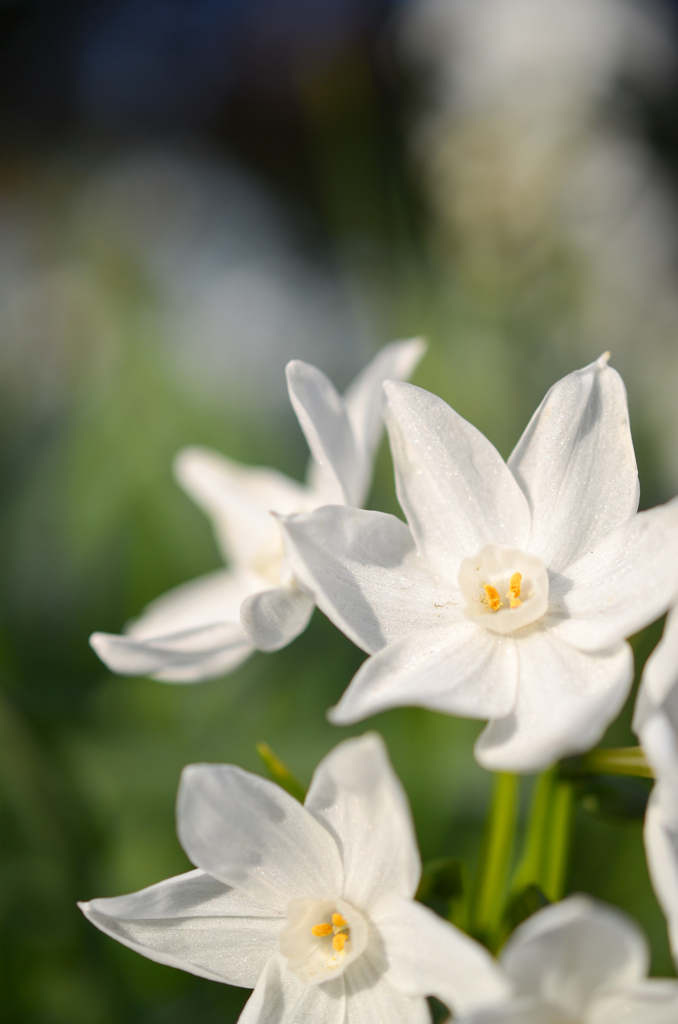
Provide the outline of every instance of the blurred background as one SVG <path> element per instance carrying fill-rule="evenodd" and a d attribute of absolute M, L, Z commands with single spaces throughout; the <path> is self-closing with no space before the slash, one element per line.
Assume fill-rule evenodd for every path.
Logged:
<path fill-rule="evenodd" d="M 678 492 L 678 3 L 633 0 L 52 0 L 1 0 L 0 13 L 0 971 L 3 1021 L 29 1024 L 234 1022 L 248 994 L 151 963 L 95 931 L 79 914 L 74 901 L 132 891 L 190 867 L 174 835 L 173 806 L 180 770 L 188 761 L 231 761 L 263 774 L 254 743 L 266 740 L 306 784 L 317 760 L 350 731 L 331 728 L 325 718 L 363 656 L 317 612 L 308 631 L 281 654 L 258 654 L 228 678 L 190 687 L 112 677 L 87 647 L 90 631 L 116 631 L 163 590 L 220 565 L 208 522 L 171 480 L 171 457 L 183 444 L 207 444 L 247 463 L 270 465 L 301 479 L 308 454 L 287 400 L 283 368 L 292 356 L 312 361 L 343 388 L 381 344 L 422 333 L 430 346 L 414 380 L 444 397 L 508 454 L 548 386 L 609 348 L 628 388 L 645 508 Z M 481 725 L 419 710 L 396 710 L 375 719 L 410 795 L 424 858 L 476 857 L 491 781 L 472 761 L 472 743 Z M 655 973 L 673 974 L 661 915 L 648 883 L 640 832 L 645 786 L 587 795 L 577 810 L 569 885 L 613 902 L 637 916 L 652 938 Z M 388 453 L 381 450 L 369 507 L 397 512 Z M 639 668 L 661 633 L 658 623 L 633 640 Z M 631 743 L 629 706 L 605 742 Z"/>

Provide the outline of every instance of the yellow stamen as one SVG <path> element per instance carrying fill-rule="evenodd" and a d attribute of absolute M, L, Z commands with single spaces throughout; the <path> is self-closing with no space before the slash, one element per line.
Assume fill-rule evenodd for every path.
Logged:
<path fill-rule="evenodd" d="M 496 588 L 486 583 L 483 588 L 485 592 L 487 601 L 492 611 L 496 611 L 503 605 L 499 594 Z"/>
<path fill-rule="evenodd" d="M 333 947 L 337 952 L 341 952 L 348 938 L 345 932 L 340 932 L 334 936 L 332 943 Z"/>
<path fill-rule="evenodd" d="M 332 925 L 337 928 L 346 928 L 347 923 L 343 916 L 335 912 L 332 916 Z"/>
<path fill-rule="evenodd" d="M 520 599 L 522 578 L 522 574 L 519 572 L 514 572 L 510 578 L 509 587 L 509 592 L 506 596 L 510 598 L 510 608 L 514 608 L 518 607 L 523 603 Z"/>
<path fill-rule="evenodd" d="M 332 925 L 328 923 L 323 923 L 313 926 L 311 930 L 313 935 L 317 937 L 324 937 L 330 935 L 333 931 Z"/>

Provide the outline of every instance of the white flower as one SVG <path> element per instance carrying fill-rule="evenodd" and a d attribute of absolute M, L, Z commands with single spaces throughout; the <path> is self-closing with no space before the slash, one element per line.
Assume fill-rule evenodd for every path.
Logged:
<path fill-rule="evenodd" d="M 273 783 L 229 765 L 193 765 L 184 770 L 178 798 L 178 835 L 188 856 L 200 868 L 128 896 L 80 904 L 82 911 L 99 929 L 149 958 L 218 981 L 255 989 L 240 1018 L 241 1024 L 423 1024 L 430 1020 L 424 994 L 435 994 L 458 1012 L 467 1012 L 506 995 L 506 982 L 487 951 L 413 899 L 420 873 L 420 861 L 406 797 L 392 769 L 380 736 L 370 734 L 341 743 L 318 765 L 304 807 Z"/>
<path fill-rule="evenodd" d="M 674 957 L 678 963 L 678 607 L 674 607 L 669 614 L 662 639 L 647 662 L 643 674 L 635 712 L 633 725 L 657 779 L 647 809 L 644 834 L 649 869 L 654 888 L 668 921 L 670 939 Z"/>
<path fill-rule="evenodd" d="M 582 896 L 574 896 L 539 911 L 520 926 L 509 939 L 499 959 L 513 988 L 511 997 L 498 1005 L 463 1018 L 463 1024 L 624 1024 L 674 1024 L 678 1018 L 678 981 L 647 978 L 650 956 L 644 935 L 632 920 L 618 910 Z"/>
<path fill-rule="evenodd" d="M 425 349 L 420 339 L 392 343 L 382 349 L 354 381 L 342 399 L 323 372 L 297 359 L 287 365 L 288 393 L 312 453 L 306 484 L 301 484 L 271 469 L 243 466 L 205 448 L 182 449 L 175 462 L 175 474 L 180 484 L 213 520 L 217 541 L 229 566 L 176 588 L 150 604 L 140 618 L 130 623 L 124 636 L 96 633 L 89 639 L 95 651 L 112 671 L 130 675 L 148 675 L 167 682 L 196 682 L 234 670 L 256 649 L 271 651 L 284 647 L 305 629 L 313 610 L 313 601 L 299 588 L 285 565 L 279 527 L 271 513 L 307 512 L 327 503 L 362 505 L 369 488 L 374 453 L 381 437 L 382 382 L 389 377 L 409 377 Z"/>
<path fill-rule="evenodd" d="M 565 754 L 587 749 L 596 742 L 626 699 L 633 672 L 631 649 L 623 639 L 664 612 L 678 580 L 678 501 L 637 515 L 638 483 L 623 382 L 604 357 L 563 379 L 549 391 L 506 464 L 487 439 L 436 396 L 410 385 L 388 382 L 386 411 L 400 500 L 411 528 L 392 516 L 332 506 L 281 522 L 293 573 L 323 611 L 369 655 L 331 716 L 335 723 L 350 723 L 394 705 L 420 705 L 453 714 L 492 720 L 476 742 L 476 757 L 487 769 L 538 771 Z"/>

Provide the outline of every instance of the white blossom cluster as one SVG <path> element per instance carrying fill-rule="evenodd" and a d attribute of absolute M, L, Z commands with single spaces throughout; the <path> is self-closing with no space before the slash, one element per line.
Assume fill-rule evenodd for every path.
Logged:
<path fill-rule="evenodd" d="M 291 642 L 306 626 L 316 605 L 369 656 L 330 715 L 335 725 L 356 722 L 389 707 L 415 705 L 488 722 L 475 747 L 479 764 L 494 771 L 533 773 L 594 747 L 628 696 L 634 672 L 628 637 L 678 604 L 678 500 L 638 514 L 639 488 L 624 385 L 605 355 L 552 386 L 506 463 L 485 437 L 435 395 L 406 383 L 424 348 L 418 339 L 385 347 L 342 397 L 320 370 L 296 360 L 287 367 L 290 398 L 312 453 L 305 486 L 271 470 L 240 466 L 210 450 L 186 449 L 176 460 L 177 480 L 210 516 L 229 567 L 181 587 L 154 602 L 123 636 L 94 634 L 92 646 L 113 671 L 191 684 L 233 670 L 254 650 L 274 651 Z M 649 952 L 643 934 L 619 911 L 577 894 L 545 907 L 515 928 L 496 960 L 480 943 L 414 899 L 422 871 L 408 803 L 379 736 L 370 733 L 341 743 L 318 765 L 303 806 L 284 789 L 231 765 L 192 765 L 184 770 L 177 803 L 178 838 L 196 869 L 131 895 L 81 904 L 84 913 L 99 929 L 153 960 L 211 979 L 254 989 L 240 1024 L 422 1024 L 431 1019 L 426 996 L 436 996 L 461 1021 L 478 1024 L 677 1024 L 678 981 L 647 979 Z M 678 959 L 678 616 L 673 608 L 660 644 L 646 666 L 634 725 L 657 779 L 646 819 L 648 863 Z M 405 520 L 362 508 L 384 413 Z"/>

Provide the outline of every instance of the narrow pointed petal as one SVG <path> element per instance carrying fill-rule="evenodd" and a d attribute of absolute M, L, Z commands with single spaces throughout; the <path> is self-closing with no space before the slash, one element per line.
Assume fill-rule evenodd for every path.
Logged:
<path fill-rule="evenodd" d="M 407 797 L 390 763 L 384 743 L 376 733 L 369 733 L 361 737 L 345 741 L 333 749 L 317 767 L 304 805 L 335 837 L 342 856 L 344 875 L 343 897 L 351 904 L 367 909 L 387 891 L 413 897 L 419 881 L 421 865 Z"/>
<path fill-rule="evenodd" d="M 616 717 L 628 694 L 633 677 L 633 658 L 630 646 L 624 643 L 595 655 L 581 652 L 561 641 L 549 631 L 537 626 L 527 628 L 524 635 L 516 639 L 519 665 L 519 679 L 515 709 L 509 716 L 491 721 L 476 742 L 475 755 L 481 766 L 496 771 L 533 772 L 542 771 L 564 756 L 588 750 L 599 740 L 608 724 Z"/>
<path fill-rule="evenodd" d="M 214 624 L 145 640 L 103 633 L 92 634 L 89 642 L 99 657 L 111 671 L 122 675 L 145 676 L 169 683 L 194 683 L 221 676 L 237 668 L 254 650 L 239 622 Z"/>
<path fill-rule="evenodd" d="M 397 990 L 385 979 L 381 962 L 373 964 L 368 951 L 352 965 L 345 975 L 346 993 L 346 1013 L 345 1024 L 408 1024 L 430 1024 L 431 1020 L 430 1012 L 425 999 L 420 997 L 412 997 Z"/>
<path fill-rule="evenodd" d="M 139 617 L 126 624 L 125 633 L 136 640 L 147 640 L 212 625 L 227 623 L 239 624 L 241 603 L 251 594 L 263 588 L 265 584 L 261 577 L 254 573 L 246 570 L 221 569 L 197 578 L 172 589 L 147 605 Z"/>
<path fill-rule="evenodd" d="M 180 451 L 175 459 L 174 472 L 178 483 L 212 520 L 218 544 L 225 559 L 235 565 L 261 566 L 263 571 L 268 564 L 280 559 L 280 542 L 278 528 L 270 512 L 289 513 L 309 510 L 312 503 L 308 488 L 272 469 L 241 465 L 212 450 L 198 447 L 189 447 Z"/>
<path fill-rule="evenodd" d="M 383 347 L 352 383 L 344 394 L 344 402 L 355 440 L 358 465 L 356 469 L 355 486 L 356 500 L 352 503 L 362 508 L 371 480 L 373 459 L 381 437 L 384 425 L 382 416 L 384 401 L 383 383 L 387 380 L 408 380 L 427 348 L 421 338 L 391 343 Z"/>
<path fill-rule="evenodd" d="M 530 515 L 526 498 L 504 461 L 490 442 L 437 396 L 408 384 L 388 382 L 385 386 L 387 400 L 385 415 L 396 472 L 398 496 L 419 548 L 440 571 L 455 578 L 462 558 L 471 557 L 487 542 L 525 549 L 530 532 Z"/>
<path fill-rule="evenodd" d="M 345 1024 L 347 1017 L 344 976 L 323 985 L 304 985 L 289 971 L 283 958 L 278 954 L 270 959 L 253 992 L 238 1020 L 238 1024 L 314 1024 Z"/>
<path fill-rule="evenodd" d="M 667 920 L 670 941 L 674 959 L 678 965 L 678 824 L 674 812 L 674 794 L 667 793 L 660 783 L 654 789 L 651 795 L 646 814 L 644 830 L 644 839 L 649 871 L 655 893 Z"/>
<path fill-rule="evenodd" d="M 238 986 L 253 987 L 271 955 L 277 950 L 277 935 L 286 922 L 282 916 L 272 917 L 242 894 L 197 869 L 126 896 L 98 899 L 78 904 L 85 916 L 98 928 L 126 946 L 156 962 L 179 968 L 200 976 Z"/>
<path fill-rule="evenodd" d="M 245 600 L 242 606 L 240 615 L 242 624 L 249 641 L 259 650 L 272 652 L 285 647 L 306 628 L 313 612 L 314 606 L 313 601 L 295 584 L 254 594 Z"/>
<path fill-rule="evenodd" d="M 253 900 L 275 913 L 283 913 L 292 899 L 340 893 L 343 881 L 341 859 L 335 842 L 328 831 L 292 797 L 273 783 L 230 765 L 191 765 L 184 769 L 177 799 L 177 829 L 180 841 L 190 859 L 198 866 L 220 880 L 241 890 Z"/>
<path fill-rule="evenodd" d="M 675 980 L 655 979 L 648 979 L 633 986 L 596 996 L 587 1009 L 587 1024 L 674 1024 L 678 1019 L 678 984 Z"/>
<path fill-rule="evenodd" d="M 357 452 L 353 433 L 343 400 L 328 377 L 314 366 L 299 360 L 292 360 L 286 367 L 287 384 L 291 402 L 317 466 L 314 484 L 318 491 L 318 504 L 358 504 L 356 489 Z"/>
<path fill-rule="evenodd" d="M 555 571 L 561 571 L 601 541 L 611 529 L 623 523 L 637 511 L 639 494 L 638 476 L 629 423 L 626 392 L 619 374 L 607 365 L 607 355 L 595 362 L 565 377 L 551 388 L 535 413 L 509 459 L 509 466 L 527 496 L 532 516 L 532 530 L 529 549 Z"/>
<path fill-rule="evenodd" d="M 465 1014 L 508 997 L 511 986 L 498 963 L 484 947 L 422 905 L 394 895 L 385 898 L 372 912 L 372 918 L 378 929 L 384 946 L 388 967 L 385 978 L 393 987 L 409 995 L 435 995 L 457 1014 Z"/>
<path fill-rule="evenodd" d="M 140 617 L 128 624 L 126 637 L 96 632 L 90 639 L 92 647 L 111 671 L 128 675 L 147 675 L 162 681 L 190 683 L 220 676 L 237 668 L 255 650 L 240 622 L 241 603 L 250 595 L 266 586 L 266 580 L 248 569 L 222 569 L 176 587 L 147 606 Z"/>
<path fill-rule="evenodd" d="M 364 663 L 329 716 L 333 723 L 343 725 L 358 721 L 391 707 L 402 706 L 421 706 L 446 713 L 475 718 L 504 717 L 512 711 L 515 704 L 518 673 L 516 642 L 510 637 L 497 635 L 466 620 L 451 625 L 412 633 L 388 645 Z"/>
<path fill-rule="evenodd" d="M 500 958 L 503 967 L 522 995 L 533 995 L 557 1006 L 576 1020 L 585 1018 L 584 1011 L 593 993 L 602 986 L 613 988 L 631 986 L 645 977 L 649 964 L 649 950 L 643 934 L 633 921 L 617 909 L 580 895 L 574 896 L 540 910 L 517 928 L 506 944 Z"/>
<path fill-rule="evenodd" d="M 583 650 L 595 651 L 608 647 L 631 635 L 660 616 L 675 599 L 678 588 L 678 498 L 666 504 L 636 515 L 611 533 L 592 551 L 567 568 L 562 576 L 552 580 L 549 599 L 552 610 L 550 629 L 564 640 Z"/>
<path fill-rule="evenodd" d="M 388 642 L 413 630 L 457 620 L 461 615 L 461 593 L 455 585 L 437 579 L 415 549 L 413 538 L 407 526 L 394 516 L 338 506 L 328 506 L 308 515 L 287 517 L 280 520 L 286 551 L 293 574 L 319 607 L 351 640 L 368 653 L 376 652 Z"/>

